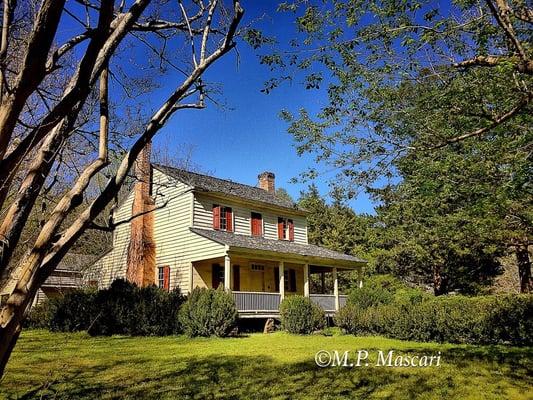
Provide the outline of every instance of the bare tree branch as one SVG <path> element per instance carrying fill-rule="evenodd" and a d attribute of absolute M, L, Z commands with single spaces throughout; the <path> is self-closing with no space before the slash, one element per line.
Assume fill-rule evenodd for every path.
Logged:
<path fill-rule="evenodd" d="M 517 71 L 523 73 L 530 75 L 533 75 L 533 60 L 518 61 L 506 56 L 499 56 L 489 55 L 487 56 L 477 56 L 471 59 L 456 63 L 453 64 L 454 67 L 461 68 L 476 67 L 474 66 L 485 67 L 495 67 L 499 65 L 503 62 L 510 62 L 514 64 Z"/>
<path fill-rule="evenodd" d="M 533 92 L 529 92 L 517 105 L 510 110 L 503 114 L 493 119 L 492 123 L 482 128 L 448 139 L 441 143 L 437 145 L 429 147 L 427 150 L 433 150 L 445 147 L 445 146 L 465 140 L 472 137 L 477 137 L 483 135 L 498 126 L 505 122 L 523 110 L 525 106 L 529 104 L 533 98 Z"/>

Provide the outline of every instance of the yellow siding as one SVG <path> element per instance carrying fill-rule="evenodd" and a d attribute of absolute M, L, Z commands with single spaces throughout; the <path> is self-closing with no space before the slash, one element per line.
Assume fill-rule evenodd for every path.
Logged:
<path fill-rule="evenodd" d="M 153 177 L 154 181 L 153 192 L 157 207 L 167 203 L 164 207 L 154 211 L 154 233 L 156 245 L 156 259 L 157 267 L 168 265 L 171 271 L 170 287 L 179 287 L 184 292 L 189 292 L 192 277 L 195 286 L 211 287 L 211 265 L 215 262 L 222 264 L 226 249 L 224 245 L 214 242 L 193 233 L 188 229 L 192 226 L 207 229 L 212 229 L 212 204 L 220 204 L 232 207 L 234 215 L 234 227 L 236 234 L 251 235 L 251 211 L 263 214 L 264 238 L 277 240 L 277 217 L 293 218 L 295 226 L 295 242 L 307 244 L 306 217 L 284 213 L 280 213 L 267 207 L 249 207 L 233 201 L 222 201 L 205 194 L 193 194 L 190 187 L 169 177 L 154 169 Z M 90 279 L 98 279 L 100 287 L 107 287 L 114 279 L 125 276 L 130 229 L 130 224 L 124 224 L 117 227 L 113 239 L 114 248 L 97 262 Z M 274 270 L 276 263 L 261 261 L 256 262 L 266 266 L 263 272 L 251 271 L 250 264 L 255 261 L 246 259 L 234 259 L 232 264 L 241 266 L 241 291 L 275 291 Z M 115 214 L 115 221 L 125 220 L 131 216 L 133 193 L 130 194 Z M 286 264 L 286 269 L 292 268 L 296 269 L 297 293 L 303 294 L 303 271 L 301 265 Z"/>
<path fill-rule="evenodd" d="M 273 261 L 241 259 L 237 258 L 231 260 L 232 272 L 235 265 L 240 266 L 240 291 L 255 292 L 276 292 L 275 273 L 275 269 L 279 264 Z M 212 288 L 212 265 L 216 263 L 224 267 L 224 258 L 217 259 L 209 260 L 194 263 L 193 274 L 194 279 L 193 283 L 193 287 Z M 303 265 L 297 264 L 285 263 L 284 270 L 294 269 L 296 272 L 296 292 L 285 291 L 286 295 L 296 294 L 303 295 L 303 286 L 304 282 L 303 269 Z M 250 264 L 257 264 L 265 266 L 263 271 L 253 270 Z"/>
<path fill-rule="evenodd" d="M 154 234 L 156 245 L 156 263 L 157 267 L 169 265 L 171 272 L 170 284 L 172 288 L 179 287 L 184 292 L 188 292 L 190 279 L 190 266 L 192 261 L 223 256 L 225 252 L 224 246 L 190 232 L 193 195 L 188 186 L 172 179 L 154 169 L 153 179 L 154 179 L 153 193 L 156 203 L 156 208 L 167 202 L 165 206 L 154 211 Z M 100 286 L 106 287 L 116 278 L 125 276 L 128 244 L 130 232 L 129 223 L 117 227 L 114 237 L 114 248 L 95 264 L 95 269 L 99 271 L 100 279 Z M 130 218 L 133 198 L 132 192 L 116 213 L 115 221 Z M 157 281 L 157 268 L 155 280 Z"/>
<path fill-rule="evenodd" d="M 106 287 L 110 285 L 112 281 L 118 278 L 124 278 L 126 269 L 127 252 L 130 234 L 130 224 L 122 224 L 117 227 L 113 234 L 113 249 L 97 261 L 92 269 L 88 280 L 94 279 L 99 282 L 99 287 Z M 130 218 L 133 200 L 133 192 L 131 192 L 119 208 L 114 215 L 114 221 L 116 222 Z"/>

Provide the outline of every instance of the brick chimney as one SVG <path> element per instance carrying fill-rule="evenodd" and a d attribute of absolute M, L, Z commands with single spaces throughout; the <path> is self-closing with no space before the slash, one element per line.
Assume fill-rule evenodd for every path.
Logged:
<path fill-rule="evenodd" d="M 275 177 L 274 173 L 266 171 L 258 175 L 258 186 L 262 189 L 266 191 L 271 193 L 275 193 Z"/>
<path fill-rule="evenodd" d="M 140 152 L 134 166 L 135 183 L 134 184 L 134 197 L 132 207 L 132 215 L 139 215 L 131 221 L 131 225 L 130 241 L 128 247 L 127 260 L 126 279 L 131 282 L 135 283 L 139 286 L 147 286 L 155 284 L 155 252 L 156 248 L 154 238 L 154 219 L 153 210 L 155 203 L 151 196 L 151 167 L 150 163 L 151 149 L 151 143 L 148 143 Z"/>

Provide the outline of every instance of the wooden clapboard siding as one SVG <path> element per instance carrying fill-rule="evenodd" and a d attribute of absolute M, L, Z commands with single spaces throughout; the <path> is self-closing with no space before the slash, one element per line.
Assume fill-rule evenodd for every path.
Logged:
<path fill-rule="evenodd" d="M 263 260 L 256 260 L 240 258 L 232 258 L 231 262 L 232 266 L 238 265 L 240 269 L 240 291 L 249 292 L 276 292 L 275 269 L 280 265 L 276 262 Z M 200 261 L 193 264 L 194 287 L 212 288 L 212 265 L 216 263 L 222 266 L 224 265 L 224 258 Z M 288 295 L 296 294 L 303 295 L 303 287 L 304 281 L 303 268 L 302 264 L 285 263 L 285 270 L 295 269 L 296 285 L 296 292 L 292 292 L 288 289 L 284 292 Z M 263 271 L 252 270 L 252 264 L 262 265 L 264 267 Z"/>
<path fill-rule="evenodd" d="M 89 279 L 94 279 L 98 281 L 99 287 L 106 287 L 110 285 L 112 281 L 118 278 L 124 278 L 126 270 L 127 253 L 130 235 L 130 224 L 126 224 L 118 225 L 113 234 L 113 248 L 95 263 L 94 268 L 91 269 Z M 114 214 L 114 221 L 118 221 L 125 220 L 131 217 L 131 212 L 133 200 L 133 192 L 132 190 Z"/>
<path fill-rule="evenodd" d="M 203 264 L 197 268 L 191 268 L 191 264 L 204 260 L 214 260 L 224 256 L 226 252 L 225 246 L 193 233 L 188 229 L 192 226 L 207 229 L 213 229 L 213 204 L 231 207 L 233 212 L 233 227 L 236 234 L 251 235 L 251 212 L 261 213 L 263 220 L 263 236 L 268 239 L 278 240 L 277 228 L 278 216 L 294 220 L 294 242 L 307 244 L 307 235 L 306 220 L 304 216 L 292 214 L 290 210 L 275 209 L 264 205 L 253 206 L 248 203 L 202 193 L 194 193 L 191 187 L 155 169 L 153 169 L 153 187 L 152 192 L 155 197 L 156 208 L 166 203 L 165 207 L 154 210 L 154 238 L 156 245 L 156 267 L 170 265 L 170 288 L 179 287 L 186 293 L 190 288 L 191 278 L 197 285 L 211 287 L 211 261 Z M 107 287 L 114 279 L 125 277 L 127 255 L 130 233 L 130 224 L 124 224 L 117 227 L 113 237 L 113 249 L 97 262 L 94 269 L 97 273 L 100 287 Z M 247 263 L 242 265 L 241 290 L 262 290 L 253 279 Z M 131 216 L 133 193 L 131 193 L 115 213 L 115 221 L 125 220 Z M 267 265 L 265 269 L 265 291 L 274 290 L 274 266 Z M 296 268 L 298 293 L 303 292 L 301 268 Z"/>
<path fill-rule="evenodd" d="M 289 210 L 285 211 L 280 211 L 272 210 L 262 206 L 255 206 L 253 207 L 241 204 L 231 200 L 224 201 L 206 194 L 196 194 L 194 201 L 194 226 L 198 228 L 209 229 L 213 229 L 213 217 L 212 210 L 213 204 L 218 204 L 231 207 L 233 211 L 234 219 L 234 232 L 238 234 L 247 235 L 251 235 L 251 212 L 257 212 L 261 214 L 263 218 L 264 230 L 264 238 L 278 240 L 277 227 L 278 217 L 290 218 L 294 221 L 295 231 L 295 243 L 307 244 L 307 240 L 306 217 L 291 214 Z"/>
<path fill-rule="evenodd" d="M 194 195 L 188 186 L 168 177 L 154 168 L 153 175 L 154 184 L 152 192 L 155 197 L 156 208 L 167 202 L 165 206 L 154 211 L 154 237 L 156 245 L 156 263 L 157 267 L 166 265 L 170 266 L 170 288 L 179 287 L 184 293 L 189 290 L 191 263 L 193 261 L 223 256 L 225 252 L 224 246 L 190 232 L 192 218 L 191 213 Z M 123 224 L 116 228 L 113 243 L 113 249 L 103 257 L 95 265 L 95 269 L 100 273 L 99 285 L 103 287 L 108 286 L 114 279 L 125 277 L 127 253 L 130 231 L 129 224 Z M 126 219 L 130 217 L 133 198 L 131 193 L 126 200 L 119 208 L 115 214 L 115 221 Z"/>

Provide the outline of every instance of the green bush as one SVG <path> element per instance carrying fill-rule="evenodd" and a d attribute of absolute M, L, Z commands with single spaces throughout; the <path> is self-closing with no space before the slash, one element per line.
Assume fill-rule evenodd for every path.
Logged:
<path fill-rule="evenodd" d="M 97 315 L 94 303 L 96 292 L 94 289 L 80 289 L 67 293 L 62 297 L 55 300 L 56 304 L 50 322 L 50 330 L 57 331 L 72 332 L 86 330 Z"/>
<path fill-rule="evenodd" d="M 235 326 L 237 321 L 237 312 L 234 300 L 232 295 L 221 288 L 215 289 L 195 288 L 181 308 L 179 312 L 179 321 L 183 327 L 183 331 L 190 337 L 201 336 L 206 337 L 213 336 L 217 336 L 221 337 L 228 336 Z"/>
<path fill-rule="evenodd" d="M 138 336 L 156 335 L 160 336 L 180 333 L 181 331 L 177 317 L 178 310 L 185 299 L 178 290 L 167 292 L 153 286 L 141 288 L 122 279 L 118 279 L 113 282 L 109 288 L 101 290 L 77 290 L 67 294 L 63 297 L 53 301 L 53 307 L 50 307 L 50 322 L 48 326 L 42 325 L 54 331 L 65 331 L 69 332 L 85 330 L 92 335 L 107 335 L 120 334 Z"/>
<path fill-rule="evenodd" d="M 411 293 L 396 298 L 392 303 L 362 308 L 355 304 L 348 304 L 340 310 L 335 317 L 335 323 L 348 333 L 361 335 L 376 334 L 406 340 L 460 343 L 529 345 L 533 344 L 533 295 L 487 296 L 474 297 L 458 296 L 446 296 L 429 298 Z"/>
<path fill-rule="evenodd" d="M 57 299 L 47 299 L 36 306 L 32 307 L 28 315 L 24 321 L 24 327 L 32 329 L 50 329 L 51 325 L 51 321 L 57 307 L 58 301 Z"/>
<path fill-rule="evenodd" d="M 425 294 L 419 289 L 412 289 L 408 287 L 398 279 L 390 275 L 377 275 L 365 281 L 365 285 L 361 288 L 355 288 L 351 290 L 348 296 L 348 303 L 364 309 L 389 304 L 396 302 L 403 302 L 412 303 L 421 302 Z"/>
<path fill-rule="evenodd" d="M 124 280 L 119 279 L 114 281 L 108 289 L 98 291 L 94 300 L 94 307 L 97 314 L 89 326 L 88 333 L 92 335 L 107 335 L 120 334 L 136 336 L 161 336 L 181 333 L 177 317 L 179 309 L 185 299 L 177 288 L 169 293 L 154 286 L 140 288 L 133 284 Z"/>
<path fill-rule="evenodd" d="M 284 299 L 280 306 L 281 327 L 288 332 L 298 334 L 308 334 L 314 331 L 324 328 L 326 323 L 324 311 L 319 306 L 315 304 L 308 298 L 298 295 L 290 296 Z"/>

